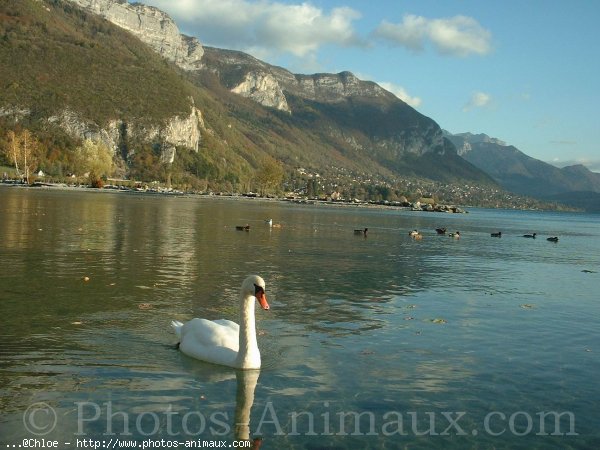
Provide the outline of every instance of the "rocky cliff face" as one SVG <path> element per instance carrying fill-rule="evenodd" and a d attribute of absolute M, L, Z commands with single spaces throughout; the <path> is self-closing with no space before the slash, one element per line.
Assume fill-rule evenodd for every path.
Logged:
<path fill-rule="evenodd" d="M 102 16 L 111 22 L 132 33 L 167 59 L 172 61 L 185 70 L 193 70 L 199 67 L 204 51 L 199 41 L 195 38 L 182 35 L 174 21 L 164 12 L 156 8 L 140 4 L 130 4 L 125 0 L 69 0 L 83 7 L 89 11 Z"/>
<path fill-rule="evenodd" d="M 302 97 L 315 101 L 336 102 L 353 96 L 368 97 L 384 97 L 392 95 L 373 82 L 363 81 L 359 79 L 350 72 L 345 72 L 334 74 L 296 75 L 294 82 L 290 82 L 286 79 L 280 80 L 288 91 Z"/>
<path fill-rule="evenodd" d="M 491 137 L 485 134 L 460 133 L 455 135 L 453 135 L 444 129 L 443 134 L 454 143 L 457 149 L 459 155 L 464 157 L 465 155 L 473 150 L 473 145 L 482 144 L 492 144 L 500 146 L 508 146 L 505 142 L 499 139 Z"/>
<path fill-rule="evenodd" d="M 281 110 L 292 112 L 286 95 L 293 95 L 313 101 L 335 103 L 354 96 L 367 97 L 395 97 L 375 83 L 361 80 L 349 72 L 343 72 L 336 74 L 328 74 L 298 75 L 276 66 L 272 66 L 242 52 L 229 50 L 206 47 L 205 52 L 206 57 L 200 68 L 216 73 L 233 92 L 251 98 L 264 106 L 272 107 Z"/>
<path fill-rule="evenodd" d="M 290 112 L 287 100 L 278 82 L 271 74 L 262 72 L 248 72 L 241 83 L 235 86 L 231 91 L 246 97 L 250 98 L 260 104 L 280 110 Z"/>
<path fill-rule="evenodd" d="M 166 121 L 163 126 L 146 126 L 140 123 L 117 120 L 110 121 L 103 129 L 93 122 L 84 120 L 73 111 L 65 110 L 61 114 L 52 116 L 47 119 L 48 123 L 58 125 L 74 138 L 89 139 L 96 142 L 102 142 L 116 154 L 122 147 L 123 142 L 128 138 L 134 138 L 141 141 L 148 142 L 161 147 L 161 159 L 165 162 L 173 163 L 175 155 L 175 148 L 180 145 L 197 151 L 201 140 L 201 130 L 206 129 L 200 110 L 193 106 L 190 115 L 186 117 L 175 116 Z"/>

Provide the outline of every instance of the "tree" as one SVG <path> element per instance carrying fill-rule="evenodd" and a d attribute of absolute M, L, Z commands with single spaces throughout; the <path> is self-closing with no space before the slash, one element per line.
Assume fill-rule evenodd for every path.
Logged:
<path fill-rule="evenodd" d="M 33 172 L 38 166 L 40 158 L 40 153 L 42 148 L 40 143 L 32 134 L 29 130 L 25 129 L 18 134 L 11 130 L 7 134 L 8 145 L 3 149 L 7 157 L 15 166 L 18 176 L 22 176 L 21 169 L 25 172 L 24 176 L 27 183 L 31 183 L 31 177 Z"/>
<path fill-rule="evenodd" d="M 74 172 L 82 175 L 87 173 L 91 184 L 95 187 L 102 187 L 102 178 L 111 175 L 114 168 L 113 157 L 111 152 L 105 144 L 101 142 L 94 142 L 87 138 L 80 146 L 75 149 L 73 161 L 73 166 Z"/>
<path fill-rule="evenodd" d="M 14 131 L 10 130 L 7 134 L 7 140 L 8 142 L 6 148 L 4 149 L 4 153 L 8 159 L 15 165 L 15 169 L 18 176 L 21 176 L 19 167 L 20 153 L 21 151 L 17 136 Z"/>
<path fill-rule="evenodd" d="M 255 179 L 259 187 L 261 195 L 263 195 L 268 192 L 281 185 L 284 175 L 284 170 L 283 168 L 282 163 L 267 155 L 261 162 L 256 174 Z"/>

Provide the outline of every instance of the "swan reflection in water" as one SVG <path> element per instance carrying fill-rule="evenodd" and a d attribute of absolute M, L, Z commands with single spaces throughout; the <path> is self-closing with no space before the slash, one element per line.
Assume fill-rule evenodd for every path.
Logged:
<path fill-rule="evenodd" d="M 252 441 L 251 446 L 243 448 L 259 449 L 262 443 L 262 438 L 252 439 L 250 428 L 251 411 L 254 402 L 255 392 L 261 369 L 238 369 L 234 371 L 210 364 L 199 364 L 193 359 L 184 357 L 183 361 L 184 365 L 193 376 L 195 383 L 212 387 L 214 394 L 209 396 L 216 402 L 210 413 L 219 413 L 229 427 L 225 434 L 238 441 Z M 234 376 L 236 381 L 235 406 L 233 417 L 230 411 L 230 407 L 234 401 L 231 390 Z"/>
<path fill-rule="evenodd" d="M 251 410 L 254 400 L 255 390 L 258 380 L 260 374 L 260 370 L 236 370 L 237 389 L 236 390 L 236 403 L 234 423 L 234 432 L 236 440 L 250 440 L 250 418 Z M 259 449 L 262 443 L 262 438 L 255 438 L 253 442 L 252 450 Z"/>

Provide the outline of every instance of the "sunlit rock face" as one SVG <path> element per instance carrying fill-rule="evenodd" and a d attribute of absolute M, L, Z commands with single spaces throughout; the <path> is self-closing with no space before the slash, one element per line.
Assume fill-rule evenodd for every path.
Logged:
<path fill-rule="evenodd" d="M 193 70 L 198 68 L 204 53 L 204 49 L 198 40 L 181 34 L 175 22 L 164 12 L 156 8 L 140 4 L 130 4 L 123 0 L 69 0 L 96 14 L 100 15 L 116 25 L 130 32 L 147 44 L 164 57 L 186 70 Z"/>
<path fill-rule="evenodd" d="M 60 114 L 52 116 L 46 120 L 50 123 L 57 124 L 71 136 L 82 139 L 90 139 L 95 142 L 102 142 L 116 154 L 123 149 L 123 143 L 132 138 L 140 141 L 144 141 L 160 147 L 161 151 L 161 159 L 165 162 L 173 163 L 176 147 L 187 147 L 197 152 L 201 139 L 201 132 L 205 127 L 201 112 L 196 107 L 192 106 L 190 114 L 186 116 L 174 116 L 165 121 L 163 125 L 147 125 L 133 121 L 127 122 L 120 120 L 113 120 L 102 127 L 90 121 L 85 120 L 71 110 L 65 110 Z M 129 148 L 123 157 L 131 156 L 132 152 Z"/>
<path fill-rule="evenodd" d="M 264 106 L 275 108 L 284 111 L 290 111 L 286 98 L 279 83 L 271 74 L 258 72 L 249 72 L 242 83 L 234 87 L 231 91 L 246 97 L 250 98 Z"/>

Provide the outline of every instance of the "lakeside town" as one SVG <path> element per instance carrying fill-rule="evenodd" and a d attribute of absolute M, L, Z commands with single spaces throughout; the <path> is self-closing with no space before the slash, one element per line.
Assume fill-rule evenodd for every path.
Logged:
<path fill-rule="evenodd" d="M 193 185 L 172 185 L 157 181 L 142 181 L 125 179 L 105 178 L 100 186 L 92 186 L 87 177 L 71 175 L 60 179 L 47 176 L 41 171 L 36 172 L 29 186 L 38 187 L 72 189 L 89 189 L 137 193 L 176 195 L 195 195 L 240 198 L 259 198 L 280 200 L 301 203 L 324 203 L 342 205 L 373 205 L 427 211 L 459 213 L 464 212 L 466 207 L 477 207 L 532 210 L 576 210 L 568 206 L 556 203 L 550 203 L 508 192 L 493 186 L 462 183 L 444 183 L 416 178 L 398 178 L 392 179 L 365 173 L 357 173 L 341 167 L 329 166 L 322 173 L 300 168 L 282 179 L 280 185 L 267 190 L 262 186 L 233 186 L 228 190 L 218 190 L 210 189 L 207 183 L 203 186 Z M 4 170 L 1 182 L 5 185 L 26 185 L 27 183 L 13 171 Z"/>

